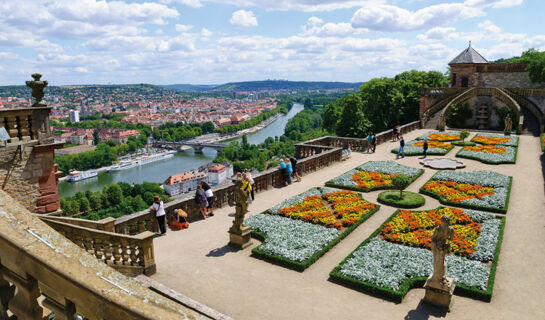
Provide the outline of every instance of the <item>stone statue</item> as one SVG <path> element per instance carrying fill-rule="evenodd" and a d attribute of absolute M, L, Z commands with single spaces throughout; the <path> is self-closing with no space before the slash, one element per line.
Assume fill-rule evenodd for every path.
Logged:
<path fill-rule="evenodd" d="M 32 107 L 45 107 L 46 105 L 42 100 L 44 96 L 44 88 L 48 85 L 48 81 L 42 81 L 39 79 L 43 76 L 39 73 L 35 73 L 31 75 L 34 80 L 35 81 L 26 81 L 26 86 L 32 88 L 32 96 L 36 99 L 36 103 L 32 105 L 34 106 Z"/>
<path fill-rule="evenodd" d="M 444 215 L 441 219 L 441 225 L 436 227 L 432 235 L 431 248 L 433 255 L 434 262 L 433 263 L 434 269 L 430 281 L 437 283 L 445 284 L 447 280 L 446 275 L 446 265 L 445 258 L 449 250 L 450 246 L 446 241 L 452 239 L 454 231 L 452 227 L 449 226 L 450 219 L 448 215 Z"/>
<path fill-rule="evenodd" d="M 507 115 L 505 119 L 505 126 L 504 131 L 506 134 L 510 134 L 512 130 L 512 120 L 510 116 L 511 115 Z"/>
<path fill-rule="evenodd" d="M 439 116 L 438 124 L 438 128 L 440 131 L 444 131 L 446 128 L 446 118 L 444 113 L 441 113 Z"/>
<path fill-rule="evenodd" d="M 235 218 L 232 226 L 229 231 L 235 233 L 240 233 L 243 228 L 246 227 L 243 223 L 245 214 L 247 213 L 248 201 L 249 196 L 247 192 L 242 189 L 243 183 L 242 179 L 238 179 L 235 184 L 235 191 L 234 195 L 235 201 Z"/>

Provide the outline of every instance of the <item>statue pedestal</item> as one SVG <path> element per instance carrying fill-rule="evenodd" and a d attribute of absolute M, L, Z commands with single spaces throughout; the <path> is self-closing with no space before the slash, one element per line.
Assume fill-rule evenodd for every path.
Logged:
<path fill-rule="evenodd" d="M 251 237 L 251 228 L 247 226 L 241 226 L 240 231 L 236 230 L 231 230 L 234 228 L 232 228 L 228 231 L 230 236 L 229 246 L 230 245 L 240 249 L 244 249 L 252 244 Z"/>
<path fill-rule="evenodd" d="M 446 282 L 444 283 L 433 281 L 431 279 L 432 275 L 430 275 L 423 288 L 426 289 L 424 300 L 425 302 L 450 311 L 452 303 L 452 297 L 455 287 L 454 280 L 451 278 L 446 278 Z"/>

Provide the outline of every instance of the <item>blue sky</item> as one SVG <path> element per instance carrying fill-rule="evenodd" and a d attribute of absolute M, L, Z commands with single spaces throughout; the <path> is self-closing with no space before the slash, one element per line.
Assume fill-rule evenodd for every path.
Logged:
<path fill-rule="evenodd" d="M 214 84 L 236 81 L 279 79 L 311 81 L 365 81 L 374 77 L 391 76 L 409 69 L 445 71 L 449 61 L 467 46 L 468 40 L 488 60 L 517 55 L 531 47 L 545 51 L 545 29 L 543 25 L 545 1 L 509 0 L 428 1 L 424 0 L 168 0 L 111 1 L 89 0 L 0 0 L 0 85 L 22 84 L 35 72 L 40 72 L 53 85 L 83 84 L 133 83 L 171 84 L 175 83 Z"/>

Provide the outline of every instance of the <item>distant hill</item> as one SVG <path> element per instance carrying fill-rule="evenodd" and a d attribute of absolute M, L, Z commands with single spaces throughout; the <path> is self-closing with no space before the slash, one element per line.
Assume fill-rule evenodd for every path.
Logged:
<path fill-rule="evenodd" d="M 203 91 L 210 90 L 218 86 L 219 85 L 202 85 L 182 84 L 173 84 L 171 85 L 158 85 L 158 86 L 166 89 L 175 90 L 186 92 L 199 92 Z"/>
<path fill-rule="evenodd" d="M 218 86 L 213 89 L 215 91 L 249 91 L 272 90 L 292 90 L 296 91 L 303 90 L 316 90 L 339 89 L 358 89 L 362 83 L 360 82 L 356 83 L 336 82 L 316 82 L 298 81 L 276 80 L 266 80 L 262 81 L 235 82 L 229 83 Z"/>

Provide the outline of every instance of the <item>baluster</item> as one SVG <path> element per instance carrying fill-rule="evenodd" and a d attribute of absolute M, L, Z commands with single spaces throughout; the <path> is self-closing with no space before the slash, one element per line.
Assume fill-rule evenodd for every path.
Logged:
<path fill-rule="evenodd" d="M 75 307 L 74 303 L 47 286 L 40 282 L 40 289 L 46 298 L 42 301 L 42 305 L 50 310 L 55 313 L 55 320 L 73 320 L 77 319 L 76 307 Z"/>
<path fill-rule="evenodd" d="M 10 319 L 8 316 L 7 312 L 8 308 L 8 305 L 10 301 L 14 296 L 15 290 L 15 286 L 10 284 L 9 282 L 5 280 L 0 276 L 0 319 Z"/>
<path fill-rule="evenodd" d="M 6 280 L 14 284 L 17 288 L 15 295 L 8 303 L 9 310 L 19 319 L 28 319 L 41 320 L 43 317 L 43 309 L 38 303 L 37 298 L 41 296 L 38 286 L 38 281 L 31 276 L 25 273 L 22 275 L 17 274 L 7 269 L 4 269 L 4 276 Z"/>
<path fill-rule="evenodd" d="M 141 265 L 143 265 L 143 261 L 140 261 L 137 252 L 139 253 L 142 249 L 138 246 L 137 245 L 133 245 L 128 247 L 128 257 L 130 260 L 130 265 L 136 266 Z"/>
<path fill-rule="evenodd" d="M 27 119 L 28 131 L 29 131 L 30 137 L 32 140 L 37 139 L 37 131 L 36 126 L 33 125 L 33 120 L 31 115 L 28 115 Z"/>
<path fill-rule="evenodd" d="M 149 231 L 151 224 L 151 220 L 149 216 L 146 216 L 143 220 L 139 220 L 137 221 L 138 229 L 138 233 L 144 232 L 147 228 Z"/>
<path fill-rule="evenodd" d="M 133 249 L 127 244 L 120 244 L 119 246 L 122 252 L 122 254 L 121 256 L 123 261 L 123 265 L 130 265 L 133 263 L 131 258 Z"/>
<path fill-rule="evenodd" d="M 7 116 L 4 121 L 5 121 L 6 129 L 8 132 L 11 138 L 11 142 L 14 142 L 19 140 L 18 137 L 18 131 L 16 127 L 17 125 L 15 116 Z"/>
<path fill-rule="evenodd" d="M 101 244 L 102 250 L 104 254 L 105 259 L 105 263 L 110 264 L 112 263 L 113 251 L 113 249 L 110 245 L 109 243 L 103 242 L 101 240 Z M 113 262 L 114 264 L 115 262 L 115 261 Z"/>

